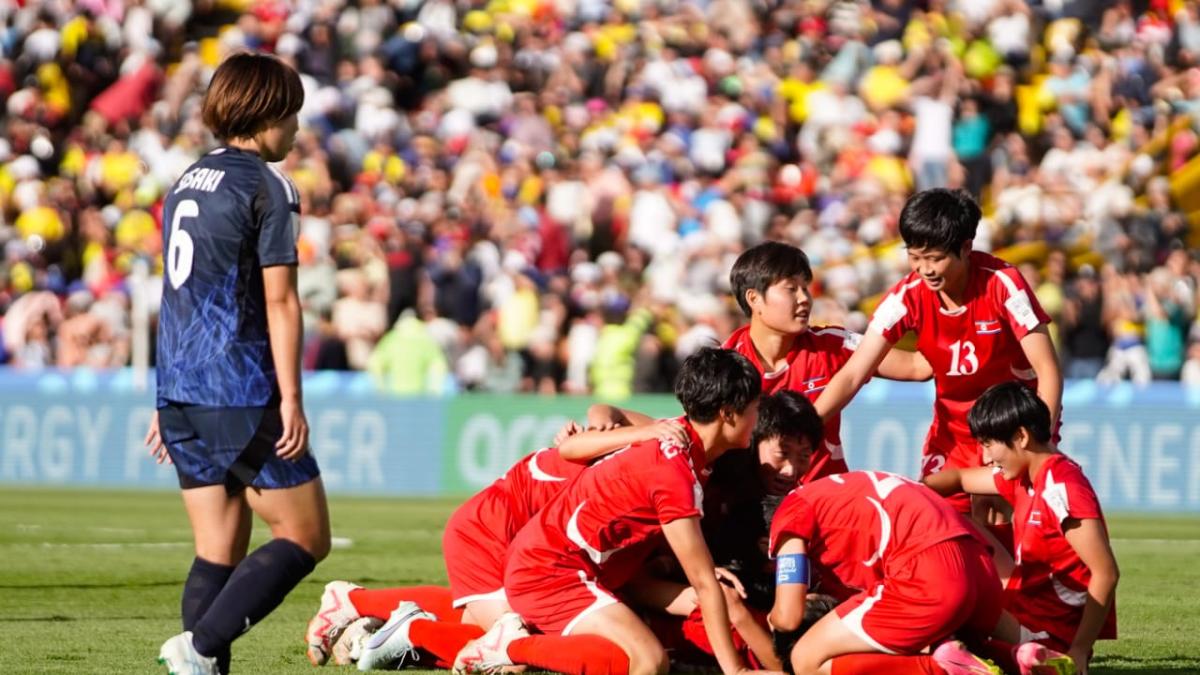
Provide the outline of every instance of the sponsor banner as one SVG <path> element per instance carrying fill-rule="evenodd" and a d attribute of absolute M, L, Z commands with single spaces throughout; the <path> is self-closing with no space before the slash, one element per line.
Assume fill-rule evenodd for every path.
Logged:
<path fill-rule="evenodd" d="M 361 374 L 319 373 L 305 377 L 305 398 L 312 446 L 331 494 L 464 495 L 486 486 L 525 454 L 550 444 L 557 430 L 570 419 L 583 422 L 591 400 L 583 397 L 501 396 L 466 395 L 441 399 L 399 399 L 376 394 L 369 379 Z M 87 371 L 24 373 L 0 369 L 0 483 L 125 487 L 169 489 L 177 485 L 173 468 L 152 463 L 142 443 L 153 408 L 153 394 L 135 391 L 129 371 L 98 374 Z M 1128 385 L 1102 389 L 1090 381 L 1069 382 L 1064 393 L 1063 450 L 1081 464 L 1108 511 L 1200 512 L 1200 391 L 1157 383 L 1141 390 Z M 846 409 L 842 433 L 847 459 L 853 468 L 873 468 L 916 477 L 932 407 L 933 387 L 873 380 Z M 672 396 L 639 396 L 620 404 L 657 417 L 675 416 L 682 412 Z"/>
<path fill-rule="evenodd" d="M 152 393 L 134 391 L 128 371 L 101 375 L 80 371 L 65 374 L 51 373 L 36 376 L 9 372 L 0 374 L 0 483 L 161 488 L 169 489 L 178 486 L 174 467 L 156 465 L 148 456 L 143 441 L 155 405 Z M 310 443 L 330 493 L 421 495 L 440 494 L 444 402 L 436 400 L 404 400 L 377 396 L 364 378 L 324 373 L 305 378 L 305 409 L 310 428 Z"/>

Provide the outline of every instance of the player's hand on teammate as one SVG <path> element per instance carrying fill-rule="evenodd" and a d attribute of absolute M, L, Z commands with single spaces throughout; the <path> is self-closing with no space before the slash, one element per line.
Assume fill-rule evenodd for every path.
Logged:
<path fill-rule="evenodd" d="M 583 431 L 583 427 L 573 420 L 569 420 L 556 434 L 553 441 L 555 447 L 560 446 L 568 438 Z"/>
<path fill-rule="evenodd" d="M 717 579 L 731 587 L 743 599 L 747 598 L 747 594 L 743 585 L 739 578 L 731 571 L 723 567 L 716 567 L 715 571 Z"/>
<path fill-rule="evenodd" d="M 291 400 L 285 399 L 280 406 L 280 413 L 282 421 L 283 429 L 280 439 L 276 442 L 276 453 L 279 458 L 289 461 L 296 461 L 303 457 L 308 449 L 308 441 L 309 429 L 302 405 L 299 400 Z"/>
<path fill-rule="evenodd" d="M 685 446 L 689 443 L 689 437 L 685 428 L 676 419 L 668 419 L 664 420 L 660 420 L 648 426 L 647 439 L 657 439 L 663 441 L 672 441 Z"/>

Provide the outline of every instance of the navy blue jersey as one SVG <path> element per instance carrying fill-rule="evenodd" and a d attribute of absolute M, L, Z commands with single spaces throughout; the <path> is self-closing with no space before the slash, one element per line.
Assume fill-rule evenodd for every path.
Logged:
<path fill-rule="evenodd" d="M 164 288 L 159 320 L 157 366 L 159 408 L 169 402 L 218 406 L 263 406 L 279 392 L 269 341 L 262 274 L 262 267 L 297 264 L 299 197 L 296 188 L 280 171 L 250 152 L 224 146 L 207 154 L 188 169 L 166 195 L 163 214 Z"/>

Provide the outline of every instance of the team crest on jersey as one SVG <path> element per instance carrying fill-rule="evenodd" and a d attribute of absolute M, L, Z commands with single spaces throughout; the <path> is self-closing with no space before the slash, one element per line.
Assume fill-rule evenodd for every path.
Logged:
<path fill-rule="evenodd" d="M 982 335 L 990 335 L 1000 333 L 1002 329 L 1000 321 L 996 320 L 986 321 L 975 321 L 976 329 L 976 333 Z"/>
<path fill-rule="evenodd" d="M 1028 520 L 1028 524 L 1034 526 L 1042 526 L 1042 521 L 1041 510 L 1035 509 L 1030 512 Z"/>
<path fill-rule="evenodd" d="M 814 392 L 822 390 L 826 387 L 824 380 L 827 379 L 823 376 L 816 377 L 805 380 L 803 383 L 807 392 Z"/>

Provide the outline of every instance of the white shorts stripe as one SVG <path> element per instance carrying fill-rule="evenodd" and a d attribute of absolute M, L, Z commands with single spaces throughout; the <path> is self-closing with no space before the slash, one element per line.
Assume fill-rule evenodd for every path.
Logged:
<path fill-rule="evenodd" d="M 472 602 L 493 600 L 503 601 L 507 600 L 505 590 L 502 588 L 492 592 L 467 596 L 460 598 L 452 599 L 452 607 L 458 609 Z"/>
<path fill-rule="evenodd" d="M 842 620 L 843 624 L 855 635 L 880 652 L 893 655 L 899 653 L 885 647 L 867 633 L 863 625 L 863 619 L 872 606 L 881 599 L 883 592 L 883 585 L 879 583 L 876 587 L 874 594 L 864 600 L 862 604 L 850 611 Z"/>
<path fill-rule="evenodd" d="M 595 582 L 587 578 L 585 572 L 579 570 L 578 574 L 580 579 L 588 590 L 596 597 L 596 601 L 591 605 L 576 616 L 563 628 L 562 635 L 567 636 L 579 622 L 591 614 L 605 607 L 616 604 L 618 601 L 606 592 L 602 591 Z"/>

